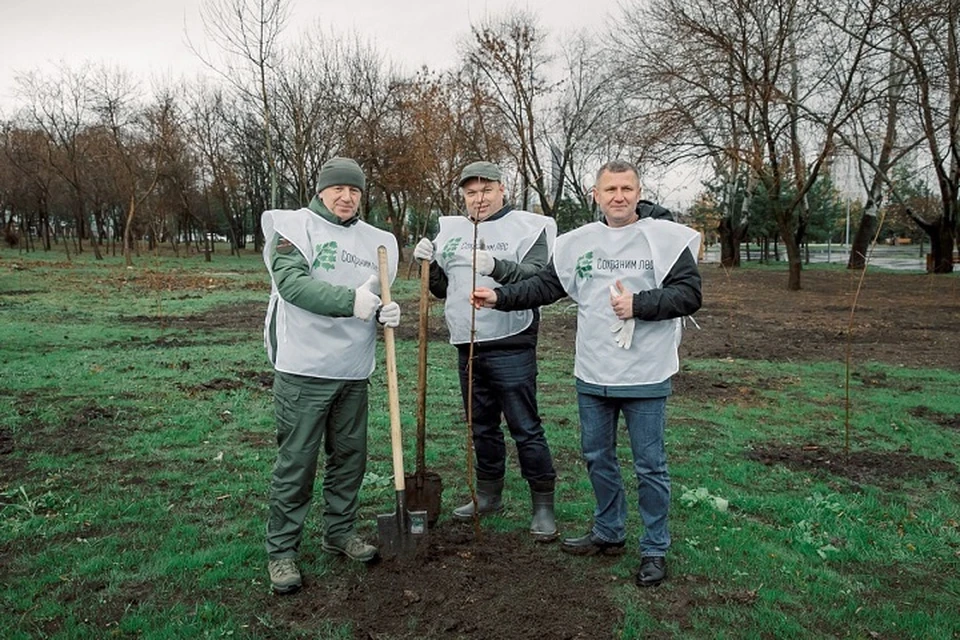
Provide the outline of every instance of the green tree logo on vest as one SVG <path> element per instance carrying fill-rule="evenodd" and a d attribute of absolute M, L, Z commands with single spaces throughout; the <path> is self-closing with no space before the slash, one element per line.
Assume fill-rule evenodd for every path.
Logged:
<path fill-rule="evenodd" d="M 442 256 L 445 261 L 450 259 L 455 252 L 457 247 L 462 241 L 462 237 L 452 238 L 446 242 L 442 250 Z"/>
<path fill-rule="evenodd" d="M 575 266 L 576 277 L 584 279 L 592 277 L 592 272 L 593 268 L 592 263 L 593 255 L 593 251 L 589 251 L 582 255 L 577 259 L 576 268 Z"/>
<path fill-rule="evenodd" d="M 336 265 L 336 258 L 338 245 L 336 241 L 331 241 L 321 245 L 319 244 L 316 246 L 317 254 L 312 266 L 315 269 L 320 267 L 327 271 L 335 269 Z"/>

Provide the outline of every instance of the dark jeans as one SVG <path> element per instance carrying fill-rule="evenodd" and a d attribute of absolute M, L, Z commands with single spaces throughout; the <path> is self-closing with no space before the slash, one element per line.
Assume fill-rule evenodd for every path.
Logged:
<path fill-rule="evenodd" d="M 533 489 L 543 491 L 552 490 L 556 475 L 537 407 L 536 392 L 537 365 L 535 349 L 475 351 L 473 367 L 473 438 L 476 460 L 477 479 L 492 480 L 503 478 L 505 474 L 506 447 L 501 422 L 501 414 L 505 417 L 508 429 L 516 444 L 522 477 L 530 483 Z M 462 395 L 466 411 L 468 392 L 468 350 L 460 348 L 459 353 L 459 366 Z"/>

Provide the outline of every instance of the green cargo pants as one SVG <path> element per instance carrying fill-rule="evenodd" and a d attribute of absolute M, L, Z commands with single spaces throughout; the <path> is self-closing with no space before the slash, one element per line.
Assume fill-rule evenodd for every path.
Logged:
<path fill-rule="evenodd" d="M 322 444 L 325 456 L 323 476 L 323 510 L 324 534 L 327 539 L 341 540 L 354 532 L 360 487 L 365 473 L 367 454 L 368 380 L 336 380 L 305 377 L 276 371 L 273 385 L 278 447 L 278 453 L 272 476 L 266 537 L 266 550 L 270 559 L 296 557 L 299 553 L 304 524 L 309 511 L 317 472 L 319 452 Z"/>

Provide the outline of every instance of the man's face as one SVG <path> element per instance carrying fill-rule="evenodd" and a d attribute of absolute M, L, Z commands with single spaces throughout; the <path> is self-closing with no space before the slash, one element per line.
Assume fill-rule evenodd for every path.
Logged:
<path fill-rule="evenodd" d="M 593 189 L 593 196 L 610 227 L 621 227 L 634 222 L 638 219 L 636 212 L 636 207 L 640 198 L 640 185 L 638 177 L 631 171 L 627 171 L 615 173 L 604 170 Z"/>
<path fill-rule="evenodd" d="M 319 194 L 324 205 L 335 215 L 340 219 L 344 221 L 348 220 L 355 215 L 359 207 L 361 194 L 361 190 L 356 187 L 344 185 L 333 185 L 322 190 Z"/>
<path fill-rule="evenodd" d="M 490 181 L 479 178 L 467 180 L 461 187 L 461 192 L 464 198 L 467 212 L 471 219 L 483 220 L 500 210 L 504 205 L 504 188 L 501 182 Z"/>

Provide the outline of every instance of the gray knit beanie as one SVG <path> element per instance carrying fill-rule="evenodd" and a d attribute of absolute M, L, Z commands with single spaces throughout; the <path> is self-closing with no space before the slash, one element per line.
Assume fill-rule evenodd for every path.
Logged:
<path fill-rule="evenodd" d="M 334 157 L 323 164 L 319 173 L 317 187 L 318 193 L 328 187 L 342 185 L 355 187 L 363 191 L 365 190 L 365 175 L 356 161 L 350 158 Z"/>

